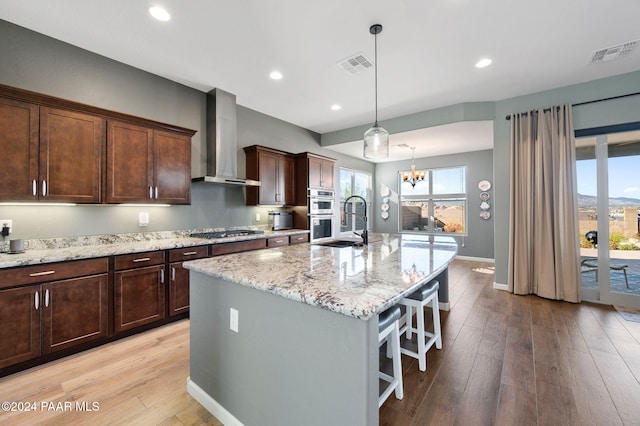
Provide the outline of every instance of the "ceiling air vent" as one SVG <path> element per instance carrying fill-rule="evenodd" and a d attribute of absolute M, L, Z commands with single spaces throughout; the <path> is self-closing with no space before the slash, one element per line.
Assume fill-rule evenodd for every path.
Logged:
<path fill-rule="evenodd" d="M 361 72 L 373 66 L 373 61 L 365 57 L 363 53 L 358 53 L 339 62 L 338 61 L 338 65 L 346 71 L 350 72 L 352 74 L 356 74 Z"/>
<path fill-rule="evenodd" d="M 629 54 L 637 47 L 638 41 L 632 41 L 619 45 L 599 50 L 594 52 L 591 57 L 589 63 L 600 63 L 609 61 L 623 57 Z"/>

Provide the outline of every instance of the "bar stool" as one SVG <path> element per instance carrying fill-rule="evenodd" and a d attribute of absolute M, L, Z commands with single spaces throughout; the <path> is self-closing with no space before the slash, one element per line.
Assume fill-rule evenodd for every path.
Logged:
<path fill-rule="evenodd" d="M 379 371 L 379 378 L 389 383 L 382 393 L 379 397 L 379 408 L 395 389 L 396 399 L 403 399 L 403 393 L 402 370 L 401 364 L 400 345 L 399 321 L 401 314 L 400 306 L 395 306 L 383 312 L 378 316 L 379 328 L 379 347 L 387 340 L 388 349 L 390 346 L 393 362 L 393 377 Z"/>
<path fill-rule="evenodd" d="M 439 281 L 433 280 L 420 288 L 410 295 L 402 299 L 399 303 L 406 306 L 406 321 L 404 326 L 400 330 L 400 335 L 405 334 L 406 339 L 411 339 L 413 333 L 417 333 L 417 353 L 401 346 L 400 353 L 413 357 L 419 360 L 419 369 L 426 372 L 426 353 L 431 347 L 435 343 L 437 349 L 442 349 L 442 342 L 439 311 L 438 291 L 439 287 Z M 424 307 L 431 302 L 432 307 L 434 328 L 433 334 L 425 329 L 424 314 Z M 417 322 L 417 327 L 412 327 L 412 316 L 414 308 L 416 312 Z"/>

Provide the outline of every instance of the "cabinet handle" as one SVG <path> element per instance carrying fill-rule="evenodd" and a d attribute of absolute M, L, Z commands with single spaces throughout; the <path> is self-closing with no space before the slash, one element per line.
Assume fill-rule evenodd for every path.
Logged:
<path fill-rule="evenodd" d="M 176 271 L 175 267 L 172 267 L 172 281 L 174 281 L 175 283 L 176 277 Z"/>
<path fill-rule="evenodd" d="M 49 289 L 46 289 L 45 292 L 45 307 L 48 307 L 49 305 Z"/>
<path fill-rule="evenodd" d="M 35 277 L 48 275 L 55 274 L 55 270 L 49 270 L 51 271 L 46 271 L 34 273 L 29 274 L 30 277 Z"/>
<path fill-rule="evenodd" d="M 34 304 L 35 310 L 38 310 L 39 308 L 39 293 L 40 292 L 36 291 L 34 300 Z"/>
<path fill-rule="evenodd" d="M 144 257 L 146 258 L 141 258 L 133 259 L 134 264 L 135 263 L 140 262 L 150 261 L 151 259 L 148 257 Z"/>
<path fill-rule="evenodd" d="M 298 241 L 301 241 L 305 238 L 303 237 L 296 237 L 297 242 Z"/>
<path fill-rule="evenodd" d="M 37 196 L 37 180 L 35 179 L 33 179 L 32 184 L 32 193 L 34 197 Z"/>
<path fill-rule="evenodd" d="M 164 269 L 161 269 L 161 284 L 164 284 L 165 280 L 165 273 Z"/>
<path fill-rule="evenodd" d="M 47 193 L 47 185 L 46 180 L 43 180 L 42 183 L 42 196 L 45 197 L 46 197 Z"/>
<path fill-rule="evenodd" d="M 284 241 L 281 239 L 279 239 L 274 241 L 277 243 L 281 243 Z"/>
<path fill-rule="evenodd" d="M 153 199 L 153 187 L 151 186 L 149 186 L 149 198 L 152 199 Z"/>
<path fill-rule="evenodd" d="M 155 199 L 158 199 L 158 186 L 155 186 Z"/>
<path fill-rule="evenodd" d="M 190 252 L 186 252 L 182 254 L 185 256 L 195 255 L 199 253 L 198 252 L 194 251 Z"/>

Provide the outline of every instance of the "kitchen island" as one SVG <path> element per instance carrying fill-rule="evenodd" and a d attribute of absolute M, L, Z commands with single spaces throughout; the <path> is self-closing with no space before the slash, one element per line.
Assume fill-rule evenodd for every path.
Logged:
<path fill-rule="evenodd" d="M 378 314 L 396 303 L 403 297 L 444 272 L 457 253 L 457 246 L 453 238 L 373 233 L 367 246 L 338 248 L 305 244 L 199 260 L 185 263 L 191 275 L 190 377 L 187 384 L 188 392 L 225 424 L 266 425 L 308 425 L 317 424 L 374 425 L 378 423 Z"/>

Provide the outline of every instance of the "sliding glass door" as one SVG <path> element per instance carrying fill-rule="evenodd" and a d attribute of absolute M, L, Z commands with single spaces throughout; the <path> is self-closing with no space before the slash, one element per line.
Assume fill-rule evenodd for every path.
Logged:
<path fill-rule="evenodd" d="M 640 131 L 595 136 L 595 137 L 576 139 L 580 242 L 583 300 L 601 301 L 610 304 L 640 307 L 640 178 Z"/>

